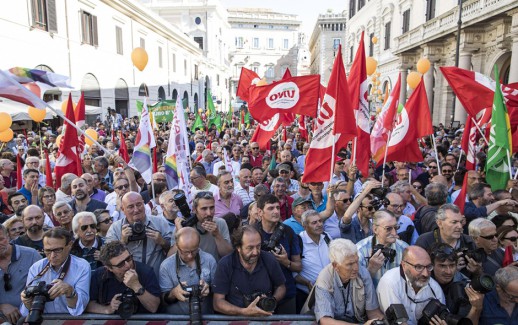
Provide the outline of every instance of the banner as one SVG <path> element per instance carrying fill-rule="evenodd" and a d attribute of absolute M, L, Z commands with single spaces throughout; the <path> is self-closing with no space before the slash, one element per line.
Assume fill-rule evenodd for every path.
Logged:
<path fill-rule="evenodd" d="M 154 121 L 157 123 L 165 123 L 173 121 L 174 110 L 175 112 L 176 101 L 170 100 L 164 100 L 152 105 L 148 105 L 148 110 L 153 116 Z M 142 109 L 143 103 L 137 99 L 137 110 L 139 115 L 143 114 L 142 113 Z"/>

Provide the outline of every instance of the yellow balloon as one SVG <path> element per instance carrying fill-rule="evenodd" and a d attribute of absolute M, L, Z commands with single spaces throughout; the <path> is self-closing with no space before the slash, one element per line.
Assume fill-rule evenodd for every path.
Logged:
<path fill-rule="evenodd" d="M 144 48 L 138 47 L 132 51 L 131 58 L 133 63 L 135 67 L 141 71 L 143 71 L 145 68 L 148 62 L 148 55 Z"/>
<path fill-rule="evenodd" d="M 98 135 L 96 131 L 94 129 L 90 128 L 86 130 L 85 133 L 95 140 L 96 142 L 98 138 Z M 90 139 L 87 137 L 85 137 L 85 141 L 87 145 L 92 145 L 94 142 Z"/>
<path fill-rule="evenodd" d="M 59 148 L 61 141 L 61 140 L 63 136 L 63 134 L 62 136 L 61 134 L 57 136 L 55 143 Z"/>
<path fill-rule="evenodd" d="M 267 82 L 265 78 L 263 78 L 257 82 L 256 85 L 257 86 L 262 86 L 267 85 Z"/>
<path fill-rule="evenodd" d="M 371 38 L 373 44 L 377 44 L 378 40 L 379 39 L 375 36 L 373 36 L 372 39 Z"/>
<path fill-rule="evenodd" d="M 419 83 L 421 79 L 421 75 L 417 72 L 413 71 L 409 73 L 407 77 L 407 82 L 408 86 L 412 89 L 415 89 Z"/>
<path fill-rule="evenodd" d="M 66 112 L 68 104 L 68 98 L 67 100 L 63 100 L 62 104 L 61 105 L 61 109 L 64 115 L 65 114 L 66 116 Z M 73 106 L 73 110 L 75 111 L 77 106 L 77 104 L 73 102 L 72 101 Z"/>
<path fill-rule="evenodd" d="M 424 74 L 429 70 L 431 65 L 429 60 L 426 58 L 421 58 L 417 63 L 417 69 L 419 73 Z"/>
<path fill-rule="evenodd" d="M 8 128 L 7 129 L 1 132 L 0 133 L 0 141 L 3 142 L 8 142 L 12 140 L 14 135 L 14 133 L 12 129 Z"/>
<path fill-rule="evenodd" d="M 10 115 L 8 113 L 4 112 L 0 112 L 0 132 L 1 132 L 5 131 L 11 127 L 12 123 L 12 119 Z"/>
<path fill-rule="evenodd" d="M 371 57 L 367 57 L 366 60 L 366 71 L 369 76 L 373 74 L 375 72 L 377 65 L 377 61 L 373 58 Z"/>
<path fill-rule="evenodd" d="M 46 110 L 44 109 L 39 109 L 32 106 L 29 106 L 28 109 L 28 113 L 32 120 L 38 123 L 42 122 L 46 115 Z"/>

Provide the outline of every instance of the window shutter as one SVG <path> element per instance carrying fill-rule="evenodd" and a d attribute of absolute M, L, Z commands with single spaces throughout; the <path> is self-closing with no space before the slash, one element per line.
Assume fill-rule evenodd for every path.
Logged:
<path fill-rule="evenodd" d="M 92 45 L 94 46 L 98 46 L 98 35 L 97 20 L 97 16 L 92 15 L 91 17 L 92 19 L 92 31 L 91 29 L 92 35 Z"/>
<path fill-rule="evenodd" d="M 57 22 L 56 5 L 55 0 L 48 0 L 46 1 L 47 21 L 48 27 L 48 31 L 53 33 L 57 33 Z"/>

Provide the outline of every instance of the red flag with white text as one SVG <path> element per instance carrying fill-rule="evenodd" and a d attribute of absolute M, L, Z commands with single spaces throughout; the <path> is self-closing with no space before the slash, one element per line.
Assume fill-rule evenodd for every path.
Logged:
<path fill-rule="evenodd" d="M 306 123 L 305 116 L 303 115 L 299 115 L 298 122 L 299 127 L 299 131 L 301 138 L 301 139 L 308 140 L 308 135 L 306 127 Z"/>
<path fill-rule="evenodd" d="M 237 88 L 236 95 L 238 96 L 244 101 L 248 102 L 249 98 L 249 90 L 251 86 L 260 80 L 260 77 L 253 71 L 243 67 L 241 71 L 239 82 Z"/>
<path fill-rule="evenodd" d="M 284 114 L 277 113 L 271 118 L 267 120 L 262 122 L 258 122 L 257 128 L 251 138 L 251 142 L 257 142 L 261 150 L 268 150 L 270 147 L 270 140 L 274 137 L 275 133 L 288 117 Z"/>

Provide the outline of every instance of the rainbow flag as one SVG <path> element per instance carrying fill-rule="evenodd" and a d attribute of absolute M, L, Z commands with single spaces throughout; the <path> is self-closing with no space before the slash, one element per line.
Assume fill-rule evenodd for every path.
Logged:
<path fill-rule="evenodd" d="M 148 109 L 146 102 L 147 98 L 144 98 L 144 104 L 143 104 L 138 133 L 135 141 L 135 145 L 133 155 L 128 165 L 134 169 L 140 172 L 144 180 L 149 184 L 152 180 L 152 162 L 151 149 L 156 147 L 156 143 L 151 125 Z"/>

